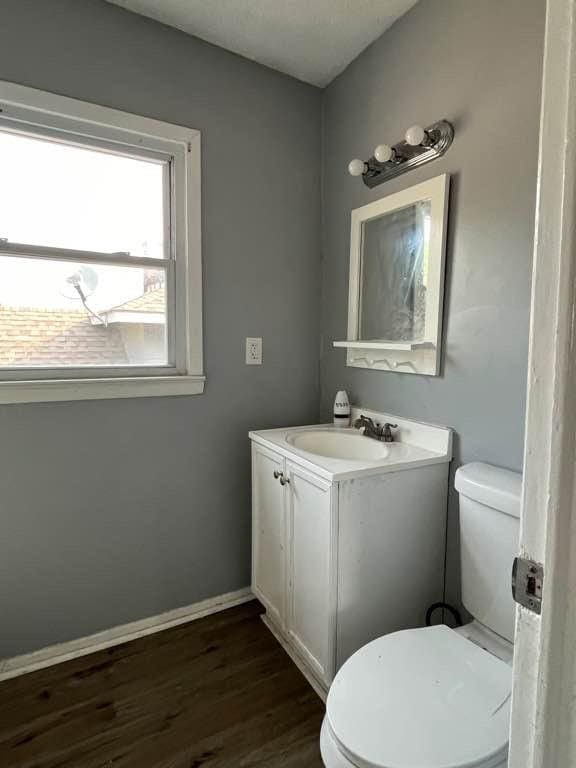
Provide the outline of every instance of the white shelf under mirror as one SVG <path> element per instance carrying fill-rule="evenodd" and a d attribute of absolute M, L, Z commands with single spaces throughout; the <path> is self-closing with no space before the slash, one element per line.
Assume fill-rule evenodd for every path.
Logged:
<path fill-rule="evenodd" d="M 332 345 L 336 348 L 361 349 L 402 351 L 411 351 L 419 349 L 434 349 L 436 345 L 432 342 L 424 341 L 404 341 L 368 340 L 345 340 L 341 341 L 334 341 Z"/>

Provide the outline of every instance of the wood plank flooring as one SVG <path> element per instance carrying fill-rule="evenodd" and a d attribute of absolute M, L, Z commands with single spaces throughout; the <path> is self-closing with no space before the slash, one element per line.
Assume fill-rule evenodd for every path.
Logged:
<path fill-rule="evenodd" d="M 295 768 L 322 768 L 318 740 L 324 708 L 318 697 L 259 619 L 260 604 L 252 602 L 179 627 L 30 674 L 0 684 L 0 768 Z"/>

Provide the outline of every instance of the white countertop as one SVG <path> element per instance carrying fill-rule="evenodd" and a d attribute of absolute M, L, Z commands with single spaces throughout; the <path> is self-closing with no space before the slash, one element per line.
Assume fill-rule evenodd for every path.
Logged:
<path fill-rule="evenodd" d="M 383 420 L 379 423 L 392 420 L 400 428 L 395 432 L 400 438 L 404 434 L 412 436 L 416 442 L 432 444 L 434 450 L 421 444 L 401 440 L 384 444 L 389 450 L 389 454 L 383 458 L 373 459 L 337 459 L 311 453 L 300 449 L 289 442 L 290 438 L 301 432 L 325 430 L 358 435 L 359 431 L 351 427 L 340 428 L 331 424 L 325 424 L 252 431 L 248 434 L 252 441 L 281 454 L 300 466 L 330 481 L 339 481 L 369 475 L 400 471 L 440 463 L 448 463 L 451 459 L 451 430 L 443 427 L 435 427 L 387 415 L 375 414 Z M 362 410 L 366 415 L 373 415 L 372 411 Z M 363 437 L 360 439 L 373 440 L 373 438 Z M 442 431 L 441 435 L 435 433 Z"/>

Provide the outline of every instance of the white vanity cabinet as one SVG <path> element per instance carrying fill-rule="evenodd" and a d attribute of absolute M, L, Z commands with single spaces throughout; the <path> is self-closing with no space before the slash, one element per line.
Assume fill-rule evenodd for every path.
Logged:
<path fill-rule="evenodd" d="M 252 456 L 253 472 L 253 538 L 252 589 L 265 607 L 273 628 L 283 633 L 310 668 L 314 675 L 327 684 L 331 680 L 333 663 L 333 634 L 330 630 L 334 584 L 334 569 L 330 551 L 334 531 L 333 494 L 332 484 L 303 469 L 286 458 L 262 446 L 254 444 Z"/>
<path fill-rule="evenodd" d="M 268 613 L 278 626 L 284 626 L 286 611 L 286 543 L 285 496 L 284 487 L 279 484 L 279 477 L 284 473 L 285 465 L 284 458 L 265 448 L 255 446 L 253 453 L 252 493 L 253 503 L 253 527 L 252 578 L 253 590 L 266 607 Z"/>
<path fill-rule="evenodd" d="M 335 430 L 329 426 L 252 432 L 252 590 L 267 610 L 263 620 L 321 695 L 326 692 L 337 670 L 354 651 L 379 635 L 423 624 L 428 605 L 442 599 L 448 470 L 451 446 L 451 430 L 433 426 L 427 440 L 406 421 L 394 420 L 399 426 L 398 434 L 432 444 L 427 447 L 399 443 L 387 448 L 350 430 Z M 318 429 L 352 439 L 345 441 L 345 450 L 356 450 L 354 439 L 370 440 L 369 446 L 361 442 L 360 449 L 380 449 L 384 458 L 360 460 L 315 456 L 297 445 L 309 445 L 310 441 L 293 439 Z M 327 445 L 323 431 L 320 445 Z"/>
<path fill-rule="evenodd" d="M 333 652 L 333 635 L 331 628 L 334 564 L 331 557 L 331 543 L 334 530 L 333 489 L 332 485 L 286 460 L 286 470 L 288 483 L 285 487 L 287 530 L 287 592 L 286 629 L 296 649 L 311 666 L 314 673 L 327 683 L 331 680 Z"/>

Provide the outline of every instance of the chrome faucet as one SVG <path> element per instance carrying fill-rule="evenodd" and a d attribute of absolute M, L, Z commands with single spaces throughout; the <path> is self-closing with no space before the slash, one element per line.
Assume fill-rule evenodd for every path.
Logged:
<path fill-rule="evenodd" d="M 381 434 L 380 427 L 376 425 L 372 419 L 363 415 L 354 421 L 354 427 L 358 429 L 363 429 L 363 435 L 379 440 L 381 439 Z"/>
<path fill-rule="evenodd" d="M 382 426 L 375 424 L 371 418 L 361 415 L 354 423 L 354 427 L 358 429 L 363 429 L 363 435 L 371 438 L 385 442 L 394 442 L 394 437 L 391 430 L 397 428 L 397 424 L 386 423 Z"/>
<path fill-rule="evenodd" d="M 394 442 L 394 436 L 391 430 L 397 428 L 397 424 L 385 423 L 383 429 L 382 438 L 384 442 Z"/>

